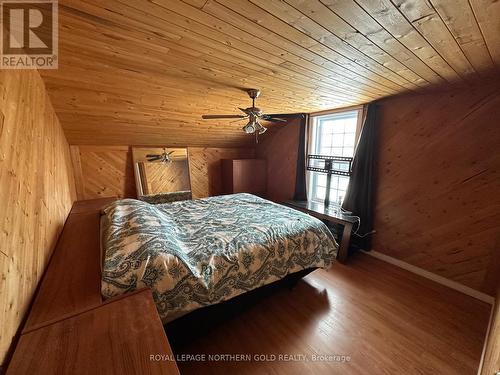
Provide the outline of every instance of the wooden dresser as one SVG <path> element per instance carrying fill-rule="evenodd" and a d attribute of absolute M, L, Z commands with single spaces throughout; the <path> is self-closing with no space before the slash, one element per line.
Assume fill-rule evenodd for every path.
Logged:
<path fill-rule="evenodd" d="M 102 302 L 100 291 L 100 258 L 99 231 L 100 209 L 115 199 L 106 199 L 76 202 L 67 220 L 48 266 L 8 367 L 7 374 L 33 374 L 37 373 L 56 374 L 179 374 L 177 367 L 162 324 L 149 289 L 143 289 Z"/>
<path fill-rule="evenodd" d="M 250 193 L 262 196 L 265 196 L 267 185 L 267 171 L 266 160 L 262 159 L 222 159 L 222 171 L 223 191 L 225 194 L 240 193 Z"/>

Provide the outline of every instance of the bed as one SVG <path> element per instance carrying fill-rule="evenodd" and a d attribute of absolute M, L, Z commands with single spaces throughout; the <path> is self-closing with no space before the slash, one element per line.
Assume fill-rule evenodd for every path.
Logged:
<path fill-rule="evenodd" d="M 161 318 L 165 324 L 196 309 L 225 301 L 246 292 L 277 281 L 290 274 L 313 268 L 328 268 L 334 261 L 338 247 L 328 228 L 316 218 L 292 209 L 249 194 L 233 194 L 202 199 L 176 202 L 156 205 L 133 199 L 115 201 L 104 209 L 101 226 L 103 255 L 101 293 L 106 299 L 144 287 L 150 287 Z"/>

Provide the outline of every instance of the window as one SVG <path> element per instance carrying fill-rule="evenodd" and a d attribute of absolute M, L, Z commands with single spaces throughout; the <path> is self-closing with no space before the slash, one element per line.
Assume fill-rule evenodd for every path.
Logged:
<path fill-rule="evenodd" d="M 311 121 L 310 140 L 308 153 L 317 155 L 353 157 L 361 120 L 361 110 L 350 110 L 352 111 L 338 112 L 324 115 L 312 116 Z M 308 174 L 308 184 L 309 198 L 314 201 L 323 202 L 326 196 L 327 178 L 327 174 L 311 171 Z M 330 203 L 341 205 L 346 193 L 349 180 L 349 176 L 332 175 L 331 179 L 330 194 Z M 334 165 L 334 169 L 338 169 L 345 168 L 345 164 Z"/>

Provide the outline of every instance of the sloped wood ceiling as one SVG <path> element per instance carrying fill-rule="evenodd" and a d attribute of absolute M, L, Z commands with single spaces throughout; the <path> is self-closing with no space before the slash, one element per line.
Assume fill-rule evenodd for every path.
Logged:
<path fill-rule="evenodd" d="M 247 107 L 250 102 L 243 88 L 259 88 L 263 93 L 257 104 L 269 113 L 308 112 L 363 103 L 401 92 L 449 82 L 469 82 L 492 72 L 500 65 L 500 2 L 495 0 L 219 0 L 164 0 L 140 1 L 64 0 L 59 3 L 60 43 L 59 70 L 41 71 L 70 144 L 130 144 L 182 146 L 188 145 L 233 146 L 252 143 L 252 138 L 240 131 L 242 124 L 200 120 L 202 114 L 237 113 L 237 107 Z"/>

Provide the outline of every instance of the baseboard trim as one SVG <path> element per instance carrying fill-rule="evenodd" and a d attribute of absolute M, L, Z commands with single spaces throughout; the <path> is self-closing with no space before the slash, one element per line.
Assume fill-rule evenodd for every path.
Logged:
<path fill-rule="evenodd" d="M 371 256 L 421 276 L 460 292 L 477 299 L 489 304 L 493 305 L 495 301 L 495 298 L 486 294 L 466 286 L 433 273 L 408 263 L 373 250 L 369 251 L 360 250 L 364 253 Z"/>

